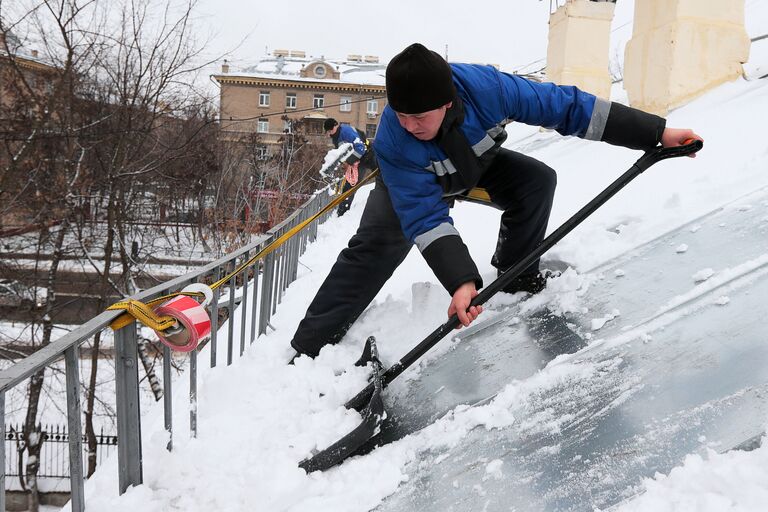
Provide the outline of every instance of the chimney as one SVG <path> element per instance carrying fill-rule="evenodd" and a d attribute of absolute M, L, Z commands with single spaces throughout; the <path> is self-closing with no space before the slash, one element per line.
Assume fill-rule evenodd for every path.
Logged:
<path fill-rule="evenodd" d="M 230 69 L 230 67 L 228 62 L 229 61 L 225 59 L 221 67 L 222 74 L 223 73 L 229 73 Z"/>

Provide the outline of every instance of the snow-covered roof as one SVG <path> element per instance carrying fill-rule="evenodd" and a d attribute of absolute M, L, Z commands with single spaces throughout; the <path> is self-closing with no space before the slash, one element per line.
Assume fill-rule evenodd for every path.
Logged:
<path fill-rule="evenodd" d="M 2 43 L 2 39 L 5 39 L 11 55 L 16 58 L 20 65 L 28 67 L 43 68 L 51 68 L 55 65 L 48 59 L 43 56 L 33 47 L 29 46 L 29 41 L 25 44 L 17 37 L 11 31 L 4 33 L 0 33 L 0 57 L 8 57 L 9 53 L 6 51 L 5 44 Z M 32 44 L 36 44 L 39 42 L 33 39 Z"/>
<path fill-rule="evenodd" d="M 13 52 L 12 57 L 23 67 L 29 67 L 37 69 L 45 69 L 50 70 L 54 68 L 54 65 L 41 58 L 37 52 L 34 52 L 21 48 L 17 51 Z M 1 49 L 0 50 L 0 57 L 8 58 L 8 53 Z"/>
<path fill-rule="evenodd" d="M 266 55 L 254 64 L 245 66 L 239 69 L 234 69 L 230 66 L 229 71 L 221 73 L 222 76 L 275 79 L 335 83 L 375 85 L 383 86 L 386 63 L 372 62 L 367 62 L 363 60 L 335 59 L 321 57 L 301 57 Z M 301 77 L 301 71 L 311 64 L 325 64 L 339 73 L 340 78 Z"/>

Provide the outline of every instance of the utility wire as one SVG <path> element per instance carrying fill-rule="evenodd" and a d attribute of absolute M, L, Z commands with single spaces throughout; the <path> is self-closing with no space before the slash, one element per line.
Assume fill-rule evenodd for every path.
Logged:
<path fill-rule="evenodd" d="M 382 99 L 387 97 L 385 96 L 371 96 L 362 99 L 333 104 L 324 105 L 323 107 L 309 107 L 301 109 L 286 109 L 282 111 L 268 113 L 246 118 L 237 118 L 229 117 L 228 121 L 248 121 L 256 119 L 280 115 L 317 110 L 321 110 L 325 108 L 339 106 L 367 101 L 375 99 Z"/>

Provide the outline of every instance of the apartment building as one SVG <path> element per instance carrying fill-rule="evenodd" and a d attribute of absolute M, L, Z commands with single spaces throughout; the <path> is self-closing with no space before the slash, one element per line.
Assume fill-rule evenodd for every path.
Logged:
<path fill-rule="evenodd" d="M 27 86 L 34 94 L 51 94 L 53 81 L 56 77 L 56 69 L 41 58 L 36 50 L 22 47 L 18 39 L 10 33 L 0 33 L 0 108 L 4 111 L 3 120 L 8 121 L 13 109 L 18 107 L 31 108 L 25 100 L 24 96 L 28 91 Z M 17 66 L 27 84 L 22 83 L 18 73 L 13 70 L 13 66 Z"/>
<path fill-rule="evenodd" d="M 259 133 L 264 144 L 264 152 L 270 152 L 270 145 L 275 145 L 283 134 L 291 131 L 293 122 L 300 120 L 304 122 L 305 132 L 322 144 L 329 143 L 323 132 L 323 122 L 330 117 L 342 123 L 348 123 L 365 132 L 369 138 L 374 138 L 381 113 L 386 104 L 385 83 L 385 64 L 379 62 L 379 57 L 364 55 L 348 55 L 346 59 L 327 59 L 323 57 L 307 57 L 304 51 L 275 50 L 254 65 L 238 70 L 225 61 L 220 73 L 213 77 L 220 86 L 220 117 L 223 136 L 237 136 L 250 133 Z"/>

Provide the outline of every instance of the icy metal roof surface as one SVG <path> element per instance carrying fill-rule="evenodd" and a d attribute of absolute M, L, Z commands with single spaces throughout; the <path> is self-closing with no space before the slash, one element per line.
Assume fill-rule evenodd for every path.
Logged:
<path fill-rule="evenodd" d="M 486 404 L 489 397 L 509 386 L 526 386 L 528 394 L 513 408 L 514 424 L 497 429 L 476 428 L 454 448 L 429 452 L 407 468 L 408 480 L 377 511 L 404 510 L 497 510 L 540 511 L 605 509 L 635 495 L 643 479 L 681 464 L 687 454 L 726 450 L 761 432 L 768 409 L 768 346 L 765 342 L 764 320 L 757 315 L 768 293 L 768 194 L 764 191 L 743 203 L 760 206 L 722 208 L 614 260 L 593 273 L 598 277 L 583 294 L 582 309 L 566 314 L 575 330 L 591 340 L 589 347 L 569 356 L 576 348 L 551 339 L 548 344 L 532 338 L 524 314 L 517 306 L 468 332 L 452 351 L 423 369 L 417 382 L 395 383 L 388 389 L 389 424 L 383 427 L 384 440 L 392 440 L 414 432 L 462 404 Z M 712 254 L 712 239 L 719 240 L 720 253 Z M 721 271 L 706 271 L 714 260 Z"/>

